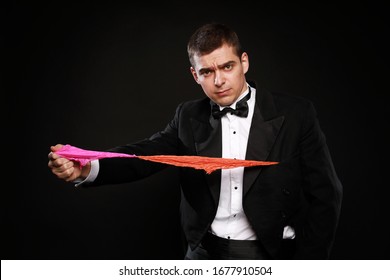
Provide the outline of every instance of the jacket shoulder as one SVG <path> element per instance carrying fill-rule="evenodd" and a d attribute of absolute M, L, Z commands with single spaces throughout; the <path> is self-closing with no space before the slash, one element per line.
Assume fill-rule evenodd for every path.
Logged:
<path fill-rule="evenodd" d="M 210 101 L 207 97 L 199 99 L 191 100 L 183 102 L 179 105 L 180 114 L 184 117 L 198 117 L 201 115 L 205 114 L 209 114 L 211 109 Z"/>

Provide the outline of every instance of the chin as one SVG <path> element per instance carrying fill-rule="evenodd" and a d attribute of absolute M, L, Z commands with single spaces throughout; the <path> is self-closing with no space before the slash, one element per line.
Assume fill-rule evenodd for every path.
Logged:
<path fill-rule="evenodd" d="M 228 96 L 224 97 L 215 98 L 213 101 L 215 101 L 213 102 L 221 106 L 227 106 L 231 105 L 234 101 L 232 100 L 234 99 Z"/>
<path fill-rule="evenodd" d="M 229 100 L 220 100 L 222 101 L 218 102 L 219 105 L 223 107 L 228 106 L 229 106 L 235 101 Z"/>

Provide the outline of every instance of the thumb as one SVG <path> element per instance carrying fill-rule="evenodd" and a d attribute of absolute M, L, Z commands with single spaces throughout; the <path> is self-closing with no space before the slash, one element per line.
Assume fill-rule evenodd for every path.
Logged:
<path fill-rule="evenodd" d="M 55 152 L 62 148 L 64 146 L 61 144 L 56 144 L 55 146 L 51 146 L 50 149 L 52 152 Z"/>

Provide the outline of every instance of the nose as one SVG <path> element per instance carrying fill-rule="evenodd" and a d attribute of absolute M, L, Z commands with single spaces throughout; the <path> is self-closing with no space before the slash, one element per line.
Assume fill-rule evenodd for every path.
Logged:
<path fill-rule="evenodd" d="M 224 77 L 221 71 L 215 71 L 215 75 L 214 82 L 215 86 L 219 86 L 218 87 L 222 85 L 223 85 L 224 81 Z"/>

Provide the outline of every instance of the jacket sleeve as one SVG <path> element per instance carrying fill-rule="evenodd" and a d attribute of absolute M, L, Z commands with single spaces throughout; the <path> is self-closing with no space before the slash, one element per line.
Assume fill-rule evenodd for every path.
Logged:
<path fill-rule="evenodd" d="M 304 195 L 308 203 L 308 211 L 302 226 L 301 237 L 297 238 L 297 251 L 296 258 L 301 259 L 328 259 L 332 247 L 340 213 L 342 197 L 342 185 L 337 176 L 326 141 L 325 137 L 320 127 L 314 107 L 310 102 L 302 128 L 300 145 Z"/>
<path fill-rule="evenodd" d="M 130 182 L 142 179 L 151 175 L 164 169 L 168 165 L 143 160 L 136 158 L 108 158 L 99 160 L 99 173 L 93 185 L 113 184 Z M 165 154 L 170 155 L 176 155 L 178 152 L 178 142 L 179 142 L 177 129 L 182 105 L 179 105 L 177 109 L 174 117 L 162 131 L 156 133 L 149 138 L 143 140 L 138 142 L 115 147 L 106 151 L 139 155 L 161 155 Z"/>

